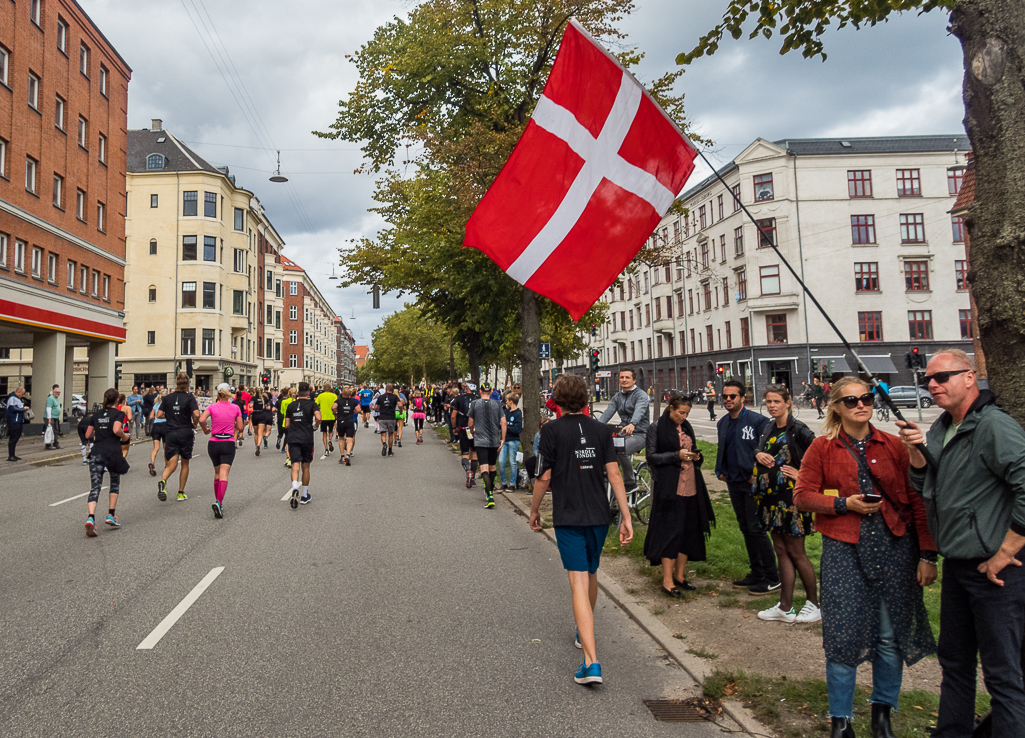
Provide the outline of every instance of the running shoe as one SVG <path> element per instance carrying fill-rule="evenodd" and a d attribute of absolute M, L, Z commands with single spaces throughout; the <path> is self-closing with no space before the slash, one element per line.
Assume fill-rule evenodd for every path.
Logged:
<path fill-rule="evenodd" d="M 155 467 L 153 463 L 149 463 L 148 466 L 149 474 L 152 476 L 156 476 L 156 472 Z"/>
<path fill-rule="evenodd" d="M 494 508 L 495 505 L 493 495 L 488 494 L 486 498 L 486 502 L 485 507 L 489 509 Z"/>
<path fill-rule="evenodd" d="M 397 440 L 396 442 L 397 446 L 401 448 L 402 447 L 402 443 L 401 440 Z"/>
<path fill-rule="evenodd" d="M 328 447 L 328 452 L 333 452 L 334 448 L 333 442 L 329 440 Z"/>
<path fill-rule="evenodd" d="M 328 457 L 328 453 L 326 451 L 324 454 L 320 456 L 320 460 L 323 460 L 327 458 Z"/>
<path fill-rule="evenodd" d="M 472 481 L 469 475 L 468 474 L 465 481 L 465 485 L 468 490 L 472 487 Z"/>
<path fill-rule="evenodd" d="M 297 509 L 299 505 L 300 499 L 300 491 L 298 488 L 294 488 L 289 502 L 291 509 Z"/>
<path fill-rule="evenodd" d="M 787 611 L 782 610 L 778 602 L 777 605 L 762 611 L 758 612 L 757 616 L 760 620 L 769 621 L 777 621 L 787 623 L 794 623 L 796 619 L 796 615 L 793 606 Z"/>
<path fill-rule="evenodd" d="M 575 637 L 574 644 L 576 648 L 581 649 L 583 648 L 581 642 L 580 644 L 579 635 L 579 631 L 577 628 L 575 631 Z"/>
<path fill-rule="evenodd" d="M 601 668 L 599 662 L 594 662 L 589 665 L 581 664 L 576 673 L 574 679 L 577 684 L 602 684 L 603 680 L 601 672 Z"/>
<path fill-rule="evenodd" d="M 108 514 L 105 521 L 106 524 L 113 527 L 121 527 L 121 524 L 116 514 Z"/>
<path fill-rule="evenodd" d="M 382 445 L 382 449 L 381 453 L 382 457 L 387 456 L 387 454 L 388 450 L 386 445 Z"/>
<path fill-rule="evenodd" d="M 388 457 L 394 456 L 394 453 L 392 449 L 390 447 L 387 452 L 387 456 L 390 456 Z"/>
<path fill-rule="evenodd" d="M 368 428 L 369 427 L 367 422 L 365 422 L 364 425 L 365 428 Z"/>
<path fill-rule="evenodd" d="M 281 447 L 281 437 L 276 438 L 276 449 L 280 449 Z M 265 441 L 265 446 L 266 444 L 266 439 Z"/>
<path fill-rule="evenodd" d="M 186 494 L 182 491 L 179 491 L 177 496 L 177 500 L 180 501 L 186 501 L 188 498 Z"/>
<path fill-rule="evenodd" d="M 808 600 L 797 615 L 794 622 L 799 623 L 812 623 L 821 621 L 821 612 L 819 608 Z"/>
<path fill-rule="evenodd" d="M 257 445 L 255 452 L 256 457 L 260 456 L 261 450 L 259 445 Z"/>
<path fill-rule="evenodd" d="M 762 596 L 780 589 L 781 583 L 777 581 L 775 582 L 762 582 L 755 585 L 748 589 L 748 593 L 753 596 Z"/>
<path fill-rule="evenodd" d="M 212 505 L 213 512 L 216 519 L 223 519 L 223 509 L 221 503 L 215 501 Z"/>
<path fill-rule="evenodd" d="M 243 444 L 244 441 L 242 437 L 240 436 L 237 441 L 237 446 L 238 448 L 242 448 Z"/>
<path fill-rule="evenodd" d="M 287 468 L 291 468 L 291 464 L 290 460 L 286 459 L 284 463 L 284 466 Z"/>
<path fill-rule="evenodd" d="M 265 448 L 269 448 L 269 442 L 267 437 L 266 436 L 263 440 L 263 447 Z"/>
<path fill-rule="evenodd" d="M 301 497 L 298 504 L 304 505 L 309 504 L 312 499 L 311 493 L 307 493 L 306 497 Z"/>
<path fill-rule="evenodd" d="M 346 466 L 350 466 L 351 464 L 350 459 L 350 455 L 348 454 L 344 457 L 344 461 Z"/>
<path fill-rule="evenodd" d="M 166 492 L 166 481 L 162 480 L 158 481 L 158 490 L 157 494 L 158 500 L 162 501 L 166 501 L 167 497 Z"/>
<path fill-rule="evenodd" d="M 85 526 L 86 533 L 87 537 L 96 537 L 97 535 L 95 522 L 92 517 L 88 517 Z"/>

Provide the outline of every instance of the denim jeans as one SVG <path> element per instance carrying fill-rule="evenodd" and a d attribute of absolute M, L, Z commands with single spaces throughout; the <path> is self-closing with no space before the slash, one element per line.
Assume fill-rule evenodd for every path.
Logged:
<path fill-rule="evenodd" d="M 902 682 L 903 663 L 900 651 L 896 643 L 893 627 L 884 600 L 880 606 L 879 630 L 876 645 L 876 655 L 872 665 L 873 673 L 873 690 L 869 701 L 874 704 L 888 705 L 896 711 Z M 827 659 L 827 690 L 829 702 L 829 717 L 853 718 L 853 704 L 855 691 L 857 667 L 841 664 Z"/>
<path fill-rule="evenodd" d="M 760 582 L 778 583 L 779 577 L 774 549 L 767 533 L 762 530 L 758 519 L 757 506 L 751 494 L 751 486 L 747 483 L 727 482 L 731 504 L 736 515 L 740 531 L 743 535 L 752 575 Z"/>
<path fill-rule="evenodd" d="M 517 466 L 517 455 L 521 441 L 517 440 L 512 441 L 506 441 L 501 448 L 498 460 L 498 465 L 500 477 L 502 485 L 507 485 L 506 467 L 507 461 L 511 469 L 511 475 L 508 479 L 508 484 L 516 484 L 518 471 Z"/>
<path fill-rule="evenodd" d="M 1025 690 L 1022 679 L 1021 651 L 1025 621 L 1025 569 L 1011 565 L 997 575 L 1005 583 L 1002 587 L 992 583 L 976 568 L 984 559 L 949 559 L 944 559 L 941 598 L 940 634 L 938 658 L 942 671 L 939 714 L 934 735 L 938 738 L 967 738 L 973 734 L 976 687 L 977 658 L 981 658 L 984 681 L 991 696 L 992 718 L 992 735 L 1004 738 L 1020 738 L 1025 735 Z"/>

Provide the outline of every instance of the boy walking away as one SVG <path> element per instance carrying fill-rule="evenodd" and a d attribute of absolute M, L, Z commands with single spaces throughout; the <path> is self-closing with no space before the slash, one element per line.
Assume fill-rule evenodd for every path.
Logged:
<path fill-rule="evenodd" d="M 291 464 L 292 496 L 290 500 L 291 509 L 295 509 L 301 504 L 306 505 L 312 500 L 309 491 L 310 469 L 314 453 L 314 434 L 321 421 L 319 410 L 315 401 L 309 398 L 310 386 L 307 382 L 300 382 L 298 386 L 298 398 L 289 403 L 285 412 L 284 424 L 288 449 L 288 454 Z M 302 477 L 302 485 L 301 496 L 299 482 L 300 468 Z"/>
<path fill-rule="evenodd" d="M 321 419 L 320 427 L 324 449 L 321 459 L 325 459 L 334 450 L 332 439 L 335 426 L 335 415 L 333 409 L 338 400 L 338 395 L 333 392 L 331 384 L 325 384 L 321 393 L 317 395 L 316 402 L 319 408 Z"/>
<path fill-rule="evenodd" d="M 383 394 L 379 395 L 376 401 L 376 407 L 382 443 L 381 456 L 394 456 L 393 447 L 395 440 L 397 424 L 396 413 L 404 404 L 394 392 L 394 387 L 393 383 L 388 383 Z"/>
<path fill-rule="evenodd" d="M 476 451 L 486 498 L 485 507 L 489 509 L 495 508 L 493 495 L 498 454 L 505 441 L 506 423 L 500 401 L 491 399 L 491 386 L 486 382 L 479 387 L 480 399 L 475 400 L 470 407 L 468 417 L 468 426 L 474 437 L 474 447 Z"/>
<path fill-rule="evenodd" d="M 529 522 L 532 529 L 541 530 L 540 505 L 550 484 L 552 492 L 553 522 L 562 563 L 568 574 L 577 629 L 575 645 L 584 651 L 583 661 L 573 679 L 580 684 L 603 684 L 601 667 L 596 655 L 593 617 L 598 587 L 597 573 L 600 557 L 612 516 L 604 485 L 605 474 L 611 483 L 619 508 L 627 511 L 627 501 L 610 427 L 582 414 L 588 398 L 587 382 L 581 377 L 571 374 L 558 376 L 552 394 L 564 414 L 542 428 L 538 454 L 538 475 L 535 480 Z M 619 534 L 621 545 L 628 545 L 634 535 L 630 515 L 623 515 Z"/>
<path fill-rule="evenodd" d="M 195 438 L 195 426 L 200 414 L 196 397 L 188 391 L 190 382 L 189 375 L 180 372 L 176 379 L 176 391 L 166 396 L 157 412 L 158 418 L 166 418 L 166 434 L 164 439 L 165 459 L 165 467 L 158 485 L 158 500 L 166 501 L 166 480 L 176 471 L 180 458 L 181 466 L 177 499 L 181 501 L 187 500 L 185 489 L 189 473 L 189 464 L 193 454 Z"/>

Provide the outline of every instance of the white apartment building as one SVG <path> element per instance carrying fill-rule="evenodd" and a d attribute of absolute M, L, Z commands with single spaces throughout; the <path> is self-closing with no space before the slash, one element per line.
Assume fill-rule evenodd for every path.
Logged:
<path fill-rule="evenodd" d="M 668 256 L 668 264 L 634 264 L 602 298 L 608 305 L 608 321 L 590 341 L 601 353 L 601 369 L 613 372 L 601 385 L 604 393 L 615 389 L 619 366 L 634 366 L 640 384 L 693 391 L 709 381 L 742 378 L 754 393 L 779 382 L 798 389 L 821 361 L 837 375 L 853 372 L 858 365 L 756 227 L 734 202 L 734 192 L 775 243 L 871 370 L 892 384 L 910 383 L 911 373 L 904 366 L 904 354 L 914 345 L 927 354 L 941 347 L 956 346 L 972 353 L 970 304 L 967 288 L 963 220 L 949 214 L 960 186 L 968 139 L 958 134 L 879 138 L 756 140 L 719 172 L 727 186 L 711 175 L 680 197 L 687 215 L 667 214 L 651 238 Z M 568 371 L 587 373 L 587 352 Z"/>

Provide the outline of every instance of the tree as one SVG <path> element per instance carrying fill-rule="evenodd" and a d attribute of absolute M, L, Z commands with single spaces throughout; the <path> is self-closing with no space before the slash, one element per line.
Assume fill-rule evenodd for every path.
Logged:
<path fill-rule="evenodd" d="M 1005 407 L 1020 424 L 1025 424 L 1025 384 L 1019 381 L 1025 360 L 1025 281 L 1025 193 L 1019 181 L 1025 169 L 1025 50 L 1025 4 L 1019 0 L 780 0 L 772 3 L 731 0 L 721 23 L 704 36 L 690 52 L 680 54 L 676 61 L 683 65 L 716 51 L 725 33 L 739 40 L 751 20 L 749 37 L 782 35 L 781 53 L 799 49 L 805 57 L 826 56 L 821 38 L 830 25 L 875 25 L 897 12 L 949 10 L 951 31 L 961 42 L 964 61 L 963 96 L 966 110 L 965 127 L 973 149 L 976 178 L 974 200 L 964 218 L 971 244 L 969 281 L 978 312 L 978 323 L 991 385 Z"/>
<path fill-rule="evenodd" d="M 432 382 L 444 380 L 448 373 L 449 349 L 448 335 L 442 326 L 425 318 L 416 306 L 407 305 L 405 309 L 390 316 L 373 333 L 373 349 L 365 365 L 375 381 L 388 381 L 412 385 L 419 383 L 423 379 Z M 466 357 L 460 352 L 456 358 L 457 368 L 464 369 L 466 365 Z"/>

